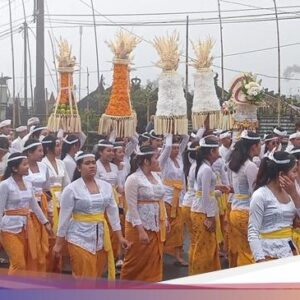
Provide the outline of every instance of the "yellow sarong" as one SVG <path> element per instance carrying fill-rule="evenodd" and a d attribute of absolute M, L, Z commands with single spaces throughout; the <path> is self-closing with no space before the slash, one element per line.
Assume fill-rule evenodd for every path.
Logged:
<path fill-rule="evenodd" d="M 107 253 L 108 257 L 108 279 L 113 280 L 115 279 L 115 267 L 114 258 L 110 236 L 109 229 L 104 213 L 89 214 L 73 213 L 72 217 L 75 221 L 92 223 L 90 222 L 99 222 L 103 223 L 104 235 L 103 240 L 104 238 L 104 249 Z"/>
<path fill-rule="evenodd" d="M 55 234 L 56 234 L 58 226 L 59 208 L 60 207 L 59 200 L 57 196 L 57 194 L 61 192 L 62 190 L 62 186 L 58 185 L 53 185 L 55 186 L 50 187 L 50 191 L 52 195 L 53 209 L 53 230 Z"/>
<path fill-rule="evenodd" d="M 166 179 L 163 181 L 164 185 L 174 188 L 172 202 L 171 207 L 172 205 L 171 212 L 171 218 L 175 218 L 177 214 L 177 210 L 179 206 L 179 204 L 180 194 L 183 188 L 183 184 L 182 180 Z"/>

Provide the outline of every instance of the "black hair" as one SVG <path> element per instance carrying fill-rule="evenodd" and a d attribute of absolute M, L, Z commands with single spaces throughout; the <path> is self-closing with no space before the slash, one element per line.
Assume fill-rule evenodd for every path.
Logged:
<path fill-rule="evenodd" d="M 290 153 L 294 156 L 296 156 L 294 157 L 298 160 L 300 160 L 300 151 L 300 147 L 298 146 L 296 147 L 295 147 L 290 151 L 292 152 L 298 150 L 299 152 L 295 153 Z"/>
<path fill-rule="evenodd" d="M 9 150 L 7 149 L 9 149 L 9 140 L 5 137 L 0 137 L 0 148 L 5 149 Z"/>
<path fill-rule="evenodd" d="M 35 125 L 37 126 L 33 126 L 35 127 L 32 129 L 37 131 L 32 132 L 31 134 L 31 138 L 34 139 L 39 139 L 41 133 L 44 128 L 45 127 L 41 127 L 41 125 Z M 36 130 L 37 128 L 38 130 Z M 41 129 L 38 129 L 39 128 Z"/>
<path fill-rule="evenodd" d="M 106 146 L 105 145 L 112 145 L 113 147 L 113 143 L 110 142 L 106 140 L 102 140 L 100 144 L 97 145 L 97 149 L 95 155 L 96 162 L 101 156 L 100 153 L 101 152 L 106 148 L 108 147 Z M 103 143 L 104 144 L 103 147 L 101 144 Z"/>
<path fill-rule="evenodd" d="M 35 139 L 29 139 L 25 142 L 24 147 L 24 148 L 32 144 L 39 143 L 39 140 Z M 32 147 L 27 150 L 26 150 L 22 152 L 26 155 L 28 155 L 28 153 L 31 153 L 35 151 L 38 147 L 38 145 Z"/>
<path fill-rule="evenodd" d="M 133 174 L 137 169 L 143 165 L 145 161 L 147 161 L 151 162 L 151 157 L 152 159 L 153 154 L 147 154 L 143 155 L 135 155 L 131 161 L 131 165 L 130 174 Z M 140 148 L 140 152 L 145 153 L 151 152 L 155 151 L 153 147 L 151 146 L 141 146 Z"/>
<path fill-rule="evenodd" d="M 216 149 L 217 148 L 216 145 L 219 145 L 217 141 L 211 138 L 207 137 L 205 140 L 206 145 L 211 145 L 211 147 L 205 146 L 206 147 L 201 147 L 197 150 L 196 157 L 196 161 L 197 163 L 195 173 L 195 178 L 197 178 L 197 176 L 199 169 L 203 163 L 205 159 L 207 159 L 210 154 L 212 149 Z"/>
<path fill-rule="evenodd" d="M 2 180 L 6 180 L 7 179 L 14 174 L 14 168 L 18 168 L 20 164 L 21 164 L 24 159 L 23 157 L 19 157 L 21 158 L 11 161 L 9 161 L 5 170 L 4 175 L 3 174 Z M 22 153 L 16 152 L 14 153 L 9 155 L 9 158 L 13 158 L 15 157 L 22 156 Z"/>
<path fill-rule="evenodd" d="M 77 141 L 71 144 L 67 143 L 68 142 L 63 141 L 62 148 L 61 160 L 63 160 L 70 151 L 74 145 L 81 147 L 80 146 L 80 142 L 79 138 L 75 135 L 69 135 L 64 139 L 69 142 L 73 142 L 73 141 L 77 140 Z"/>
<path fill-rule="evenodd" d="M 55 136 L 51 135 L 47 135 L 42 141 L 43 148 L 44 154 L 45 155 L 46 155 L 50 152 L 55 152 L 56 142 L 58 140 Z"/>
<path fill-rule="evenodd" d="M 72 182 L 80 178 L 81 176 L 81 174 L 79 170 L 78 169 L 81 165 L 83 163 L 84 157 L 82 158 L 78 160 L 77 160 L 76 164 L 76 168 L 75 168 L 72 180 Z M 83 152 L 79 155 L 84 155 L 89 154 L 89 152 Z"/>
<path fill-rule="evenodd" d="M 229 167 L 233 172 L 237 173 L 246 161 L 246 160 L 250 158 L 249 153 L 250 149 L 252 146 L 260 143 L 260 139 L 253 139 L 255 140 L 242 138 L 235 144 L 234 149 L 230 156 L 229 163 Z M 248 131 L 248 136 L 251 138 L 257 138 L 260 136 L 254 132 L 252 132 Z"/>
<path fill-rule="evenodd" d="M 296 164 L 296 160 L 295 156 L 283 151 L 279 151 L 274 153 L 274 157 L 275 159 L 280 161 L 289 160 L 289 162 L 284 164 L 279 164 L 267 157 L 263 158 L 260 165 L 255 185 L 255 189 L 253 190 L 256 190 L 261 187 L 267 185 L 269 182 L 278 178 L 280 172 L 286 173 L 290 171 L 295 165 Z"/>
<path fill-rule="evenodd" d="M 188 148 L 184 151 L 183 155 L 184 169 L 185 176 L 187 179 L 191 165 L 189 157 L 190 159 L 196 160 L 197 149 L 196 149 L 199 145 L 199 141 L 193 141 Z M 189 148 L 194 149 L 196 150 L 190 150 Z"/>

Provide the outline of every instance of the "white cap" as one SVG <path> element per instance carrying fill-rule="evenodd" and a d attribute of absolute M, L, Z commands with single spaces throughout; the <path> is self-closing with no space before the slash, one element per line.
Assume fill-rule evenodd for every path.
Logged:
<path fill-rule="evenodd" d="M 15 129 L 17 133 L 18 132 L 19 133 L 27 130 L 27 127 L 25 126 L 20 126 Z"/>
<path fill-rule="evenodd" d="M 297 133 L 294 133 L 289 136 L 289 140 L 296 139 L 296 138 L 300 138 L 300 132 L 295 132 Z"/>
<path fill-rule="evenodd" d="M 11 121 L 12 120 L 9 119 L 5 120 L 1 122 L 0 123 L 0 128 L 2 128 L 6 126 L 11 126 Z"/>
<path fill-rule="evenodd" d="M 220 140 L 221 140 L 225 138 L 231 138 L 232 136 L 232 132 L 231 131 L 227 131 L 222 133 L 219 135 Z"/>
<path fill-rule="evenodd" d="M 38 117 L 33 117 L 29 119 L 28 118 L 27 125 L 28 126 L 36 125 L 40 123 L 40 121 Z"/>

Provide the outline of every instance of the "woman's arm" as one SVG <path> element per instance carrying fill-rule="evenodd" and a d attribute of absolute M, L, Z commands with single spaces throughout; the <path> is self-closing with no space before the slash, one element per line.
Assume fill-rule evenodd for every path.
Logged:
<path fill-rule="evenodd" d="M 7 185 L 6 182 L 2 182 L 1 184 L 0 182 L 0 196 L 1 194 L 0 203 L 0 230 L 1 232 L 2 219 L 4 212 L 5 208 L 9 195 L 9 190 Z"/>
<path fill-rule="evenodd" d="M 172 149 L 172 138 L 173 138 L 172 134 L 167 134 L 165 138 L 165 144 L 161 153 L 159 157 L 159 160 L 160 168 L 163 170 L 166 165 L 167 161 L 168 158 L 170 157 Z"/>
<path fill-rule="evenodd" d="M 255 192 L 252 197 L 250 205 L 249 221 L 248 228 L 248 239 L 251 250 L 253 255 L 256 262 L 264 260 L 265 258 L 260 238 L 260 230 L 262 225 L 264 213 L 264 207 L 263 198 L 259 193 Z"/>
<path fill-rule="evenodd" d="M 179 147 L 179 153 L 182 155 L 184 152 L 186 148 L 189 141 L 189 136 L 187 135 L 183 135 L 182 138 L 182 140 Z"/>

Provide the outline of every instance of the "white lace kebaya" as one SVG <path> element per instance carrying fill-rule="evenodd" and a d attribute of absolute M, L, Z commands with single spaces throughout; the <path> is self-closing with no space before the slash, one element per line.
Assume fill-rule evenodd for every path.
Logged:
<path fill-rule="evenodd" d="M 273 232 L 284 228 L 293 226 L 293 220 L 296 214 L 300 215 L 300 209 L 296 209 L 292 199 L 286 204 L 279 202 L 270 189 L 266 186 L 260 188 L 253 193 L 250 208 L 248 235 L 248 239 L 253 256 L 256 261 L 269 257 L 276 258 L 288 257 L 293 255 L 289 242 L 292 243 L 291 238 L 271 239 L 265 239 L 260 237 L 260 234 L 265 233 Z"/>
<path fill-rule="evenodd" d="M 58 227 L 57 236 L 64 237 L 67 241 L 84 249 L 94 254 L 103 248 L 103 226 L 102 222 L 83 222 L 73 220 L 72 215 L 73 213 L 88 214 L 106 213 L 113 231 L 121 230 L 118 208 L 114 199 L 111 185 L 103 180 L 95 179 L 97 185 L 100 192 L 97 194 L 91 194 L 81 177 L 66 187 L 63 192 L 61 198 L 61 204 Z"/>
<path fill-rule="evenodd" d="M 125 185 L 125 193 L 126 201 L 128 205 L 128 210 L 126 216 L 126 221 L 130 222 L 132 226 L 141 225 L 147 230 L 159 232 L 160 228 L 159 203 L 140 203 L 139 202 L 152 200 L 159 200 L 163 199 L 164 193 L 164 187 L 159 176 L 153 172 L 152 174 L 156 180 L 158 184 L 154 184 L 149 181 L 141 169 L 139 169 L 127 178 Z"/>

